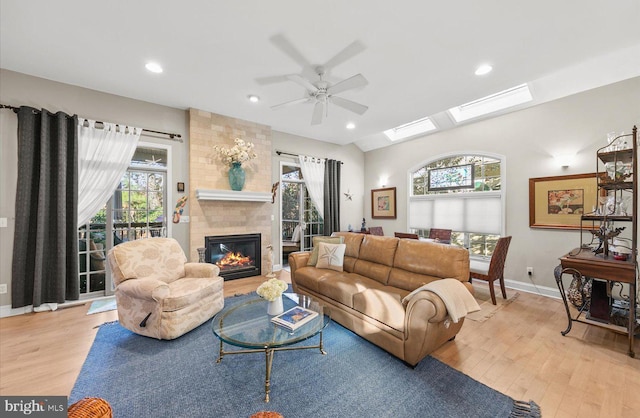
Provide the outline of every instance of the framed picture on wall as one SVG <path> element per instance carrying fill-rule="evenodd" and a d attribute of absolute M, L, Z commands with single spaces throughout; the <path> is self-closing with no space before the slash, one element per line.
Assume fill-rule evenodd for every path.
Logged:
<path fill-rule="evenodd" d="M 391 188 L 373 189 L 371 191 L 371 197 L 372 219 L 396 219 L 396 187 L 389 187 Z"/>
<path fill-rule="evenodd" d="M 590 213 L 598 204 L 596 173 L 533 178 L 529 178 L 529 227 L 534 228 L 559 229 L 580 229 L 581 215 Z"/>

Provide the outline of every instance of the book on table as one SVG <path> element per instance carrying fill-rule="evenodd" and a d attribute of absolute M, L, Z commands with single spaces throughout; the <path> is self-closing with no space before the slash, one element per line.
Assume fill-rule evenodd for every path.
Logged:
<path fill-rule="evenodd" d="M 300 306 L 297 306 L 271 318 L 271 321 L 275 324 L 283 327 L 291 331 L 294 331 L 303 325 L 307 323 L 317 316 L 318 316 L 318 313 Z"/>

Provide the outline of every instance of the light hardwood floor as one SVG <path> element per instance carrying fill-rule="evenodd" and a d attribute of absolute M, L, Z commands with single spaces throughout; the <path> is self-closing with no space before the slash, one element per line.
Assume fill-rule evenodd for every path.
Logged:
<path fill-rule="evenodd" d="M 479 381 L 515 399 L 536 401 L 541 407 L 544 417 L 640 417 L 640 343 L 636 343 L 637 358 L 633 359 L 627 356 L 627 337 L 606 330 L 576 323 L 573 329 L 565 338 L 559 333 L 567 326 L 564 310 L 561 301 L 520 292 L 520 296 L 485 322 L 466 321 L 456 339 L 438 349 L 433 356 Z M 118 319 L 115 311 L 91 315 L 86 315 L 89 304 L 55 311 L 0 319 L 0 395 L 69 395 L 100 324 Z M 225 282 L 225 296 L 252 292 L 264 278 L 256 277 Z M 288 273 L 280 271 L 280 278 L 289 282 Z"/>

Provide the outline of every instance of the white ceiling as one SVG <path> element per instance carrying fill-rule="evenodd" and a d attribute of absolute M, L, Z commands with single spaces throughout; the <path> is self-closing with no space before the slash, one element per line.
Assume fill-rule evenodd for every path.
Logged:
<path fill-rule="evenodd" d="M 389 145 L 382 131 L 430 115 L 442 130 L 454 126 L 445 110 L 528 81 L 537 103 L 640 75 L 640 2 L 636 0 L 539 0 L 535 1 L 477 0 L 437 1 L 305 0 L 192 0 L 179 2 L 164 0 L 109 1 L 63 0 L 0 1 L 0 66 L 6 69 L 110 93 L 179 108 L 191 107 L 269 125 L 275 130 L 339 144 L 354 143 L 365 151 Z M 305 96 L 304 88 L 280 77 L 287 74 L 313 75 L 313 66 L 330 62 L 354 41 L 362 44 L 364 50 L 330 69 L 325 79 L 334 83 L 361 72 L 370 84 L 339 96 L 370 106 L 362 117 L 332 105 L 323 125 L 310 126 L 312 105 L 306 104 L 271 111 L 270 106 Z M 143 65 L 150 60 L 160 63 L 165 69 L 160 75 L 148 73 Z M 490 62 L 495 71 L 483 77 L 474 76 L 476 66 Z M 262 99 L 258 104 L 249 103 L 246 96 L 255 93 Z M 344 128 L 349 120 L 358 126 L 350 132 Z"/>

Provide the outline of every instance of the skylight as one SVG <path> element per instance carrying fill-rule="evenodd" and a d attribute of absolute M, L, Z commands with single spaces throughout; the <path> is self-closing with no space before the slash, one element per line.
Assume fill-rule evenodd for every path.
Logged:
<path fill-rule="evenodd" d="M 429 117 L 425 117 L 399 126 L 388 130 L 384 131 L 384 133 L 391 141 L 395 141 L 407 138 L 428 132 L 437 129 L 434 123 L 430 119 Z"/>
<path fill-rule="evenodd" d="M 531 101 L 533 99 L 527 83 L 502 91 L 448 110 L 456 122 L 461 122 L 501 110 Z"/>

